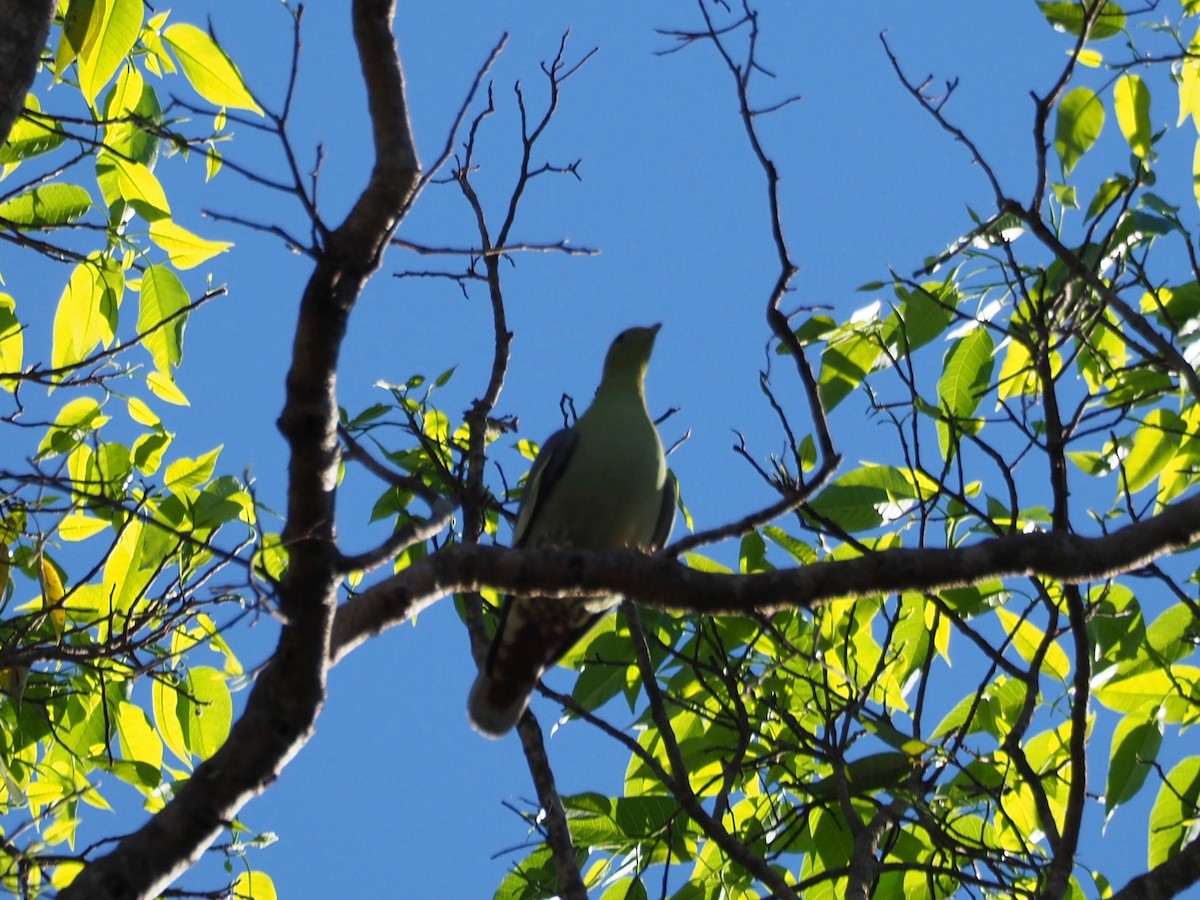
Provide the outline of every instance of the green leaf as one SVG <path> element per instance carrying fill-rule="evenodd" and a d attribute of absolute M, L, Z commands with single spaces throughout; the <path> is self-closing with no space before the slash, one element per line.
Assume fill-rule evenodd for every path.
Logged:
<path fill-rule="evenodd" d="M 168 374 L 160 371 L 149 372 L 146 378 L 147 386 L 155 396 L 169 403 L 180 406 L 189 406 L 190 404 L 186 397 Z"/>
<path fill-rule="evenodd" d="M 1177 451 L 1186 429 L 1178 415 L 1167 409 L 1160 408 L 1152 410 L 1146 415 L 1142 425 L 1135 434 L 1133 445 L 1124 461 L 1123 467 L 1128 490 L 1135 493 L 1146 487 L 1158 477 L 1164 465 Z"/>
<path fill-rule="evenodd" d="M 97 0 L 90 4 L 86 35 L 81 46 L 77 48 L 80 89 L 89 105 L 93 105 L 96 98 L 134 46 L 142 26 L 143 6 L 141 0 Z"/>
<path fill-rule="evenodd" d="M 79 264 L 73 269 L 55 312 L 51 353 L 51 363 L 56 369 L 70 367 L 82 361 L 98 346 L 110 347 L 115 335 L 119 306 L 124 290 L 124 275 L 109 259 L 91 259 Z"/>
<path fill-rule="evenodd" d="M 1173 857 L 1186 845 L 1194 839 L 1197 817 L 1197 809 L 1200 802 L 1200 756 L 1191 756 L 1182 760 L 1170 771 L 1160 789 L 1150 815 L 1148 826 L 1149 844 L 1148 867 L 1152 869 L 1166 862 Z"/>
<path fill-rule="evenodd" d="M 124 204 L 129 204 L 148 222 L 170 216 L 171 210 L 161 184 L 146 165 L 108 152 L 100 152 L 96 160 L 97 182 L 115 220 L 123 216 Z"/>
<path fill-rule="evenodd" d="M 952 284 L 931 282 L 922 285 L 920 290 L 911 291 L 898 283 L 894 288 L 895 295 L 903 302 L 896 318 L 903 324 L 903 337 L 910 352 L 941 336 L 953 319 L 959 296 L 957 291 Z"/>
<path fill-rule="evenodd" d="M 216 462 L 222 447 L 218 447 L 196 459 L 180 458 L 168 466 L 165 475 L 165 485 L 174 492 L 196 488 L 205 483 L 211 478 L 214 471 Z"/>
<path fill-rule="evenodd" d="M 1194 697 L 1200 678 L 1200 668 L 1178 664 L 1165 667 L 1158 667 L 1126 676 L 1114 678 L 1097 686 L 1094 693 L 1098 702 L 1117 712 L 1147 716 L 1153 714 L 1161 705 L 1165 722 L 1177 724 L 1196 720 L 1197 712 Z"/>
<path fill-rule="evenodd" d="M 1019 654 L 1027 663 L 1033 660 L 1038 650 L 1046 640 L 1045 633 L 1027 620 L 1023 620 L 1018 616 L 1001 606 L 996 612 L 1005 630 L 1013 639 L 1013 645 Z M 1052 641 L 1047 648 L 1043 661 L 1043 672 L 1047 670 L 1061 681 L 1067 682 L 1072 672 L 1069 659 L 1059 645 Z"/>
<path fill-rule="evenodd" d="M 1162 722 L 1155 716 L 1127 715 L 1119 721 L 1112 737 L 1109 768 L 1105 792 L 1106 820 L 1111 818 L 1117 807 L 1131 799 L 1138 793 L 1157 758 L 1163 735 Z"/>
<path fill-rule="evenodd" d="M 988 330 L 983 327 L 975 327 L 951 346 L 943 361 L 943 372 L 938 385 L 938 394 L 941 406 L 954 420 L 969 420 L 975 412 L 990 382 L 993 368 L 993 357 L 994 343 Z"/>
<path fill-rule="evenodd" d="M 164 743 L 179 760 L 190 768 L 192 759 L 185 735 L 185 730 L 190 712 L 190 701 L 176 686 L 164 678 L 156 678 L 153 683 L 152 692 L 152 706 L 156 728 Z"/>
<path fill-rule="evenodd" d="M 866 463 L 862 468 L 849 472 L 826 487 L 810 504 L 812 510 L 836 523 L 847 531 L 856 532 L 878 527 L 888 518 L 892 518 L 900 512 L 904 501 L 914 500 L 916 493 L 912 485 L 898 469 Z"/>
<path fill-rule="evenodd" d="M 1089 88 L 1079 87 L 1068 93 L 1058 104 L 1054 146 L 1061 160 L 1064 176 L 1072 171 L 1079 160 L 1094 144 L 1102 131 L 1105 116 L 1103 105 L 1098 96 Z"/>
<path fill-rule="evenodd" d="M 541 900 L 555 895 L 558 883 L 553 855 L 548 847 L 543 845 L 538 847 L 524 859 L 515 865 L 502 881 L 495 894 L 493 900 Z M 587 852 L 578 851 L 580 864 L 586 861 Z"/>
<path fill-rule="evenodd" d="M 206 240 L 192 233 L 168 219 L 161 219 L 151 223 L 149 227 L 149 238 L 169 255 L 172 265 L 181 270 L 191 269 L 224 252 L 234 245 L 230 242 Z"/>
<path fill-rule="evenodd" d="M 826 410 L 830 411 L 861 384 L 862 380 L 875 364 L 883 352 L 878 339 L 854 328 L 831 339 L 822 354 L 818 384 L 821 400 Z"/>
<path fill-rule="evenodd" d="M 951 346 L 943 361 L 943 372 L 938 384 L 939 401 L 947 416 L 936 423 L 940 449 L 945 459 L 953 458 L 960 434 L 974 435 L 982 428 L 982 421 L 972 418 L 983 396 L 990 384 L 994 363 L 994 344 L 988 329 L 976 326 Z"/>
<path fill-rule="evenodd" d="M 38 458 L 42 459 L 66 453 L 78 446 L 84 436 L 99 428 L 108 421 L 108 417 L 102 414 L 100 405 L 95 399 L 88 397 L 80 397 L 68 402 L 62 408 L 38 448 Z"/>
<path fill-rule="evenodd" d="M 188 746 L 202 759 L 207 759 L 218 750 L 228 736 L 233 716 L 232 699 L 228 688 L 226 674 L 212 667 L 201 666 L 190 669 L 187 689 L 194 705 L 190 726 Z"/>
<path fill-rule="evenodd" d="M 85 514 L 81 512 L 73 512 L 62 518 L 59 523 L 57 531 L 64 541 L 73 542 L 86 540 L 109 527 L 109 523 L 103 520 Z"/>
<path fill-rule="evenodd" d="M 1150 92 L 1140 77 L 1132 74 L 1125 74 L 1120 77 L 1114 86 L 1114 106 L 1119 126 L 1134 155 L 1144 160 L 1148 158 L 1151 149 Z"/>
<path fill-rule="evenodd" d="M 9 220 L 3 224 L 12 227 L 34 229 L 50 228 L 67 224 L 82 218 L 92 208 L 92 200 L 87 190 L 79 185 L 56 183 L 34 188 L 0 203 L 0 219 Z"/>
<path fill-rule="evenodd" d="M 1184 658 L 1194 651 L 1200 624 L 1188 604 L 1177 603 L 1160 612 L 1145 629 L 1144 637 L 1146 644 L 1160 660 L 1170 663 Z"/>
<path fill-rule="evenodd" d="M 240 873 L 233 885 L 232 896 L 235 900 L 277 900 L 277 894 L 275 886 L 269 875 L 260 871 L 251 870 Z"/>
<path fill-rule="evenodd" d="M 1131 182 L 1126 176 L 1118 175 L 1105 180 L 1097 190 L 1085 214 L 1087 219 L 1095 218 L 1104 210 L 1117 201 L 1129 187 Z"/>
<path fill-rule="evenodd" d="M 1059 2 L 1042 2 L 1037 3 L 1044 16 L 1054 29 L 1077 37 L 1081 34 L 1085 23 L 1084 8 L 1081 3 L 1070 0 Z M 1126 15 L 1118 3 L 1106 2 L 1094 21 L 1088 37 L 1092 40 L 1103 40 L 1120 34 L 1125 28 Z"/>
<path fill-rule="evenodd" d="M 154 474 L 159 469 L 165 452 L 171 444 L 173 437 L 170 433 L 162 432 L 143 435 L 134 442 L 131 455 L 134 463 L 139 471 L 144 475 L 149 476 Z"/>
<path fill-rule="evenodd" d="M 153 356 L 156 368 L 163 373 L 169 373 L 171 366 L 177 366 L 182 360 L 184 332 L 188 314 L 185 310 L 191 300 L 175 272 L 165 266 L 153 265 L 147 268 L 141 284 L 138 324 L 139 332 L 145 334 L 144 343 Z"/>
<path fill-rule="evenodd" d="M 209 35 L 192 25 L 184 23 L 170 26 L 162 34 L 163 41 L 175 52 L 187 80 L 202 97 L 217 106 L 246 109 L 262 115 L 263 111 L 247 90 L 238 69 Z"/>
<path fill-rule="evenodd" d="M 145 129 L 142 123 L 161 124 L 162 118 L 161 108 L 156 94 L 151 86 L 145 82 L 136 66 L 131 65 L 123 68 L 105 103 L 105 116 L 109 123 L 105 129 L 105 146 L 119 157 L 130 159 L 152 171 L 157 161 L 161 139 Z"/>
<path fill-rule="evenodd" d="M 14 122 L 6 142 L 0 145 L 0 165 L 7 166 L 50 151 L 61 145 L 65 139 L 65 135 L 53 124 L 36 115 L 42 109 L 35 95 L 30 94 L 25 97 L 25 114 Z"/>
<path fill-rule="evenodd" d="M 161 770 L 163 755 L 163 740 L 151 725 L 145 712 L 137 705 L 121 700 L 117 705 L 116 725 L 123 757 L 128 761 L 145 763 L 156 771 Z"/>
<path fill-rule="evenodd" d="M 15 299 L 8 294 L 0 293 L 0 373 L 18 373 L 22 370 L 24 346 L 23 328 L 15 313 Z M 18 381 L 0 378 L 0 388 L 11 392 L 16 388 Z"/>

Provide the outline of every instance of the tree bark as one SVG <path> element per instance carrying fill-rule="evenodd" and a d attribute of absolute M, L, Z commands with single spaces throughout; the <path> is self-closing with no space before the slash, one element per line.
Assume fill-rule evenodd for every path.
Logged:
<path fill-rule="evenodd" d="M 0 145 L 5 142 L 17 117 L 24 108 L 26 95 L 35 77 L 38 62 L 45 47 L 56 6 L 55 0 L 0 0 Z"/>
<path fill-rule="evenodd" d="M 408 117 L 402 70 L 392 30 L 394 7 L 390 0 L 356 0 L 353 6 L 355 38 L 367 88 L 376 157 L 370 181 L 346 219 L 327 239 L 302 298 L 285 403 L 279 426 L 289 444 L 288 517 L 282 534 L 289 549 L 289 567 L 278 594 L 284 624 L 277 648 L 262 671 L 226 743 L 184 782 L 166 807 L 136 831 L 122 839 L 108 855 L 93 862 L 59 896 L 65 900 L 129 900 L 154 897 L 195 862 L 248 800 L 264 791 L 311 736 L 324 701 L 331 631 L 341 573 L 334 526 L 338 458 L 336 376 L 339 353 L 348 317 L 366 281 L 373 274 L 421 176 Z"/>

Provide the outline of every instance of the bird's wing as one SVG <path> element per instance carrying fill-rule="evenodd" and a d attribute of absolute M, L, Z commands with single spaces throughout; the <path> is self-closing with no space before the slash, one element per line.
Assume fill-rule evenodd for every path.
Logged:
<path fill-rule="evenodd" d="M 661 549 L 667 542 L 673 527 L 678 499 L 678 487 L 675 475 L 668 469 L 662 493 L 662 499 L 657 520 L 650 545 L 646 548 L 650 553 Z"/>
<path fill-rule="evenodd" d="M 578 431 L 573 427 L 556 431 L 542 446 L 528 477 L 522 502 L 514 529 L 512 547 L 523 547 L 540 510 L 544 508 L 544 503 L 565 470 L 578 440 Z"/>

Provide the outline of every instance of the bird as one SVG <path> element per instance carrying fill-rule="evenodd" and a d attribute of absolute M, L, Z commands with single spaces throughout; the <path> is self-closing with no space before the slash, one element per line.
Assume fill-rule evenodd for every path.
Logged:
<path fill-rule="evenodd" d="M 660 324 L 630 328 L 618 334 L 606 354 L 601 381 L 591 404 L 574 425 L 554 433 L 543 445 L 528 476 L 513 532 L 513 547 L 573 547 L 595 550 L 637 548 L 651 553 L 665 545 L 673 525 L 678 492 L 674 476 L 667 468 L 663 446 L 645 401 L 644 380 Z M 508 733 L 522 716 L 540 677 L 621 600 L 613 596 L 562 598 L 506 596 L 503 601 L 496 633 L 468 697 L 468 715 L 475 730 L 496 739 Z"/>

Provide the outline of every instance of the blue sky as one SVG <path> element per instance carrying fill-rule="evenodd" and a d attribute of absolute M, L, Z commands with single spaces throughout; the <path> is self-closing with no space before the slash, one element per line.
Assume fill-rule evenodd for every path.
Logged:
<path fill-rule="evenodd" d="M 518 127 L 511 85 L 521 80 L 531 108 L 541 111 L 546 87 L 537 63 L 550 58 L 570 27 L 569 61 L 597 46 L 598 54 L 564 87 L 560 110 L 539 153 L 553 163 L 582 159 L 579 180 L 546 177 L 532 186 L 514 234 L 528 241 L 569 240 L 602 251 L 594 258 L 525 254 L 505 276 L 514 354 L 499 413 L 520 416 L 521 436 L 540 441 L 560 424 L 558 397 L 568 392 L 581 410 L 592 394 L 608 341 L 626 325 L 664 322 L 647 384 L 652 412 L 681 409 L 663 428 L 668 445 L 690 428 L 692 436 L 670 460 L 699 527 L 713 527 L 762 504 L 769 496 L 748 466 L 731 452 L 736 428 L 760 460 L 783 446 L 758 385 L 766 341 L 765 302 L 776 274 L 762 181 L 741 130 L 729 75 L 705 45 L 659 57 L 673 42 L 655 28 L 697 29 L 700 19 L 692 3 L 471 3 L 401 4 L 396 25 L 421 157 L 432 163 L 478 66 L 504 31 L 512 36 L 492 74 L 498 112 L 486 125 L 478 182 L 498 221 L 513 172 Z M 911 75 L 961 79 L 951 110 L 1018 196 L 1028 194 L 1034 173 L 1030 91 L 1049 87 L 1069 44 L 1047 26 L 1034 4 L 945 2 L 775 3 L 763 9 L 761 59 L 778 77 L 759 80 L 757 99 L 765 105 L 796 93 L 804 99 L 763 122 L 762 137 L 784 176 L 784 226 L 799 264 L 795 305 L 824 305 L 842 317 L 874 298 L 854 290 L 895 268 L 907 275 L 969 227 L 966 206 L 987 210 L 991 191 L 963 149 L 938 129 L 897 84 L 878 37 L 882 30 Z M 468 729 L 463 707 L 473 671 L 464 632 L 448 602 L 361 648 L 335 669 L 317 734 L 271 789 L 243 811 L 252 828 L 278 831 L 281 841 L 253 859 L 273 876 L 282 897 L 490 897 L 528 831 L 503 802 L 526 808 L 533 793 L 516 738 L 489 742 Z M 181 213 L 181 225 L 240 245 L 210 268 L 231 294 L 192 319 L 180 382 L 193 404 L 189 411 L 163 411 L 183 450 L 197 453 L 223 442 L 225 470 L 250 468 L 265 504 L 283 509 L 283 443 L 275 430 L 296 307 L 310 265 L 273 239 Z M 465 300 L 453 284 L 391 277 L 433 262 L 393 251 L 351 321 L 340 380 L 343 404 L 352 412 L 383 398 L 372 384 L 459 368 L 438 398 L 451 415 L 464 409 L 485 382 L 490 322 L 482 291 Z M 320 194 L 327 220 L 337 222 L 365 182 L 371 162 L 367 120 L 345 4 L 313 4 L 305 13 L 301 73 L 291 134 L 303 162 L 325 147 Z M 279 108 L 291 39 L 289 20 L 275 1 L 211 5 L 212 26 L 260 98 Z M 160 168 L 177 210 L 205 208 L 305 230 L 299 207 L 224 173 L 208 187 L 196 161 Z M 562 791 L 617 790 L 626 759 L 577 723 L 547 738 Z M 434 186 L 401 228 L 400 237 L 424 243 L 474 244 L 470 211 L 454 188 Z M 377 485 L 358 473 L 342 495 L 340 530 L 348 549 L 363 549 L 378 535 L 366 526 Z M 242 127 L 224 152 L 264 172 L 280 167 L 278 152 Z M 269 650 L 274 628 L 265 622 L 241 632 L 233 644 L 249 666 Z M 878 439 L 875 424 L 842 422 L 840 440 L 853 460 Z M 498 456 L 512 481 L 525 463 L 505 445 Z M 177 19 L 199 21 L 211 8 L 193 2 L 176 8 Z M 781 400 L 802 409 L 801 390 L 784 381 Z M 556 710 L 534 701 L 548 735 Z M 1154 124 L 1174 116 L 1163 103 Z"/>

